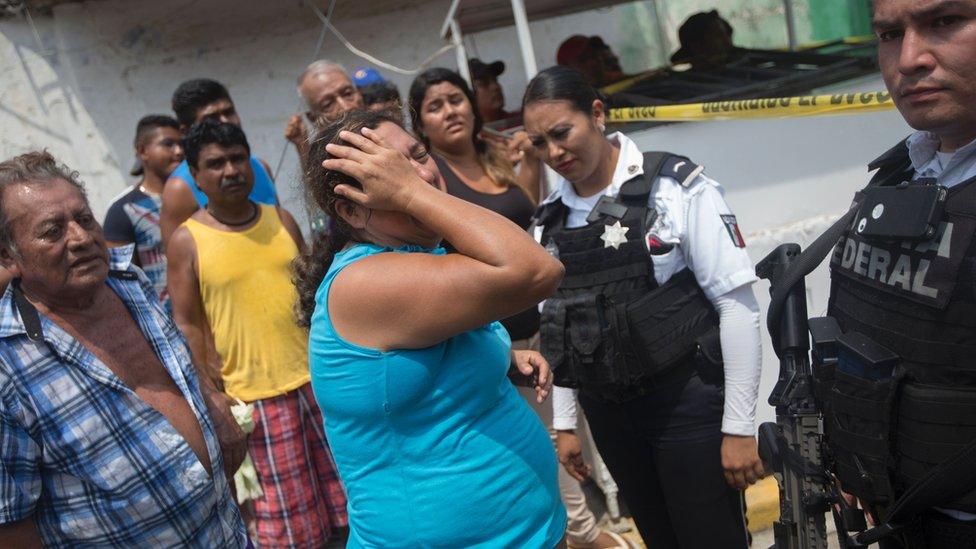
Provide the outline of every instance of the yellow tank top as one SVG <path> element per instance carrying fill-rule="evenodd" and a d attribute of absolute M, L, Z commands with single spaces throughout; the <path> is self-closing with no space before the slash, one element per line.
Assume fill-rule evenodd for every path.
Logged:
<path fill-rule="evenodd" d="M 276 396 L 302 386 L 310 380 L 307 358 L 307 333 L 296 325 L 294 309 L 298 294 L 292 282 L 291 263 L 299 252 L 293 239 L 281 222 L 275 206 L 260 205 L 261 213 L 258 223 L 242 232 L 219 231 L 190 218 L 184 223 L 196 243 L 200 290 L 205 310 L 222 363 L 222 375 L 227 393 L 246 402 Z"/>

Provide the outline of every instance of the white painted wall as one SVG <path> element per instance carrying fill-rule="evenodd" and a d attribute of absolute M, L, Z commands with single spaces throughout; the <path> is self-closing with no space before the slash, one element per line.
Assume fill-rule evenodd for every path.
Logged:
<path fill-rule="evenodd" d="M 286 119 L 301 108 L 293 83 L 311 58 L 322 26 L 312 12 L 300 1 L 216 0 L 189 3 L 176 0 L 94 0 L 55 6 L 52 16 L 35 16 L 42 44 L 39 48 L 27 23 L 21 19 L 0 19 L 0 157 L 4 158 L 35 148 L 46 147 L 82 173 L 98 215 L 106 210 L 110 199 L 133 179 L 126 174 L 133 160 L 131 143 L 136 122 L 144 113 L 170 113 L 170 96 L 179 83 L 193 77 L 211 77 L 227 85 L 238 108 L 254 153 L 275 168 L 286 145 L 281 133 Z M 444 44 L 437 34 L 451 0 L 430 0 L 420 7 L 376 14 L 368 18 L 336 22 L 341 32 L 360 48 L 400 67 L 413 67 Z M 552 65 L 559 42 L 577 32 L 602 34 L 618 41 L 621 8 L 615 8 L 532 23 L 540 68 Z M 505 59 L 510 68 L 502 78 L 512 108 L 519 102 L 526 82 L 512 27 L 469 36 L 470 51 L 488 60 Z M 287 207 L 300 217 L 305 216 L 300 201 L 297 157 L 289 147 L 277 185 Z M 336 60 L 350 69 L 369 64 L 348 52 L 330 33 L 319 56 Z M 406 96 L 412 77 L 383 71 Z M 453 51 L 442 55 L 433 65 L 457 68 Z"/>
<path fill-rule="evenodd" d="M 121 187 L 121 175 L 117 156 L 99 128 L 100 121 L 96 119 L 80 94 L 72 71 L 65 65 L 64 57 L 57 52 L 57 30 L 51 18 L 42 18 L 36 22 L 43 42 L 38 46 L 29 27 L 21 22 L 0 21 L 0 157 L 5 158 L 30 150 L 46 148 L 58 158 L 80 173 L 82 180 L 91 183 L 88 187 L 92 202 L 103 212 L 108 201 Z M 134 131 L 135 122 L 133 118 L 129 135 Z"/>

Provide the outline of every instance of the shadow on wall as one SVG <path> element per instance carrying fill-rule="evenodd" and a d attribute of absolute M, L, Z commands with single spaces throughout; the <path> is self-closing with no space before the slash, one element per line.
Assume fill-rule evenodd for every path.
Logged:
<path fill-rule="evenodd" d="M 72 74 L 61 61 L 51 19 L 43 18 L 37 22 L 38 37 L 26 22 L 20 19 L 0 20 L 0 157 L 7 158 L 30 150 L 47 149 L 79 172 L 84 181 L 88 182 L 93 201 L 97 204 L 114 194 L 114 187 L 103 190 L 105 178 L 118 178 L 120 173 L 110 151 L 110 146 L 77 93 Z"/>

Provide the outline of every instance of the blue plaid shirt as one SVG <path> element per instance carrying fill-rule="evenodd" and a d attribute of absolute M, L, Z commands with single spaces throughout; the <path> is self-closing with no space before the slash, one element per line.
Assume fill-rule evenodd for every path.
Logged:
<path fill-rule="evenodd" d="M 42 342 L 31 341 L 14 301 L 11 285 L 0 299 L 0 525 L 33 517 L 47 547 L 247 547 L 246 530 L 228 487 L 214 426 L 205 406 L 186 344 L 174 321 L 161 310 L 147 276 L 130 263 L 132 246 L 110 250 L 110 268 L 124 272 L 122 276 L 110 276 L 107 283 L 125 303 L 145 337 L 188 402 L 201 426 L 214 473 L 209 475 L 187 443 L 164 416 L 145 403 L 85 347 L 39 312 Z"/>

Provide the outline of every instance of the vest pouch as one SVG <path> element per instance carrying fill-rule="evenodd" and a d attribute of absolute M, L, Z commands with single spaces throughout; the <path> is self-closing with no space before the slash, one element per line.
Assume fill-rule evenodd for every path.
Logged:
<path fill-rule="evenodd" d="M 565 300 L 553 298 L 546 301 L 543 306 L 540 323 L 540 351 L 549 364 L 554 377 L 554 384 L 561 386 L 575 388 L 576 384 L 569 380 L 574 379 L 569 370 L 572 365 L 565 362 L 565 339 L 566 307 Z"/>
<path fill-rule="evenodd" d="M 691 356 L 698 348 L 698 338 L 718 326 L 717 314 L 699 287 L 691 271 L 686 269 L 671 277 L 665 284 L 626 304 L 626 316 L 630 337 L 641 370 L 636 377 L 652 377 L 666 372 Z"/>
<path fill-rule="evenodd" d="M 896 476 L 899 488 L 907 488 L 919 480 L 934 467 L 950 458 L 967 444 L 976 438 L 976 386 L 947 386 L 924 384 L 906 380 L 902 385 L 897 405 Z M 976 490 L 954 501 L 939 506 L 976 514 Z"/>
<path fill-rule="evenodd" d="M 572 368 L 577 374 L 576 378 L 581 386 L 622 385 L 627 381 L 625 368 L 621 367 L 617 359 L 616 339 L 614 335 L 616 331 L 616 316 L 612 310 L 612 305 L 603 294 L 588 294 L 566 300 L 566 316 L 569 327 L 566 333 L 569 340 L 566 361 L 572 364 Z"/>
<path fill-rule="evenodd" d="M 837 476 L 845 490 L 870 503 L 881 504 L 892 501 L 894 493 L 890 472 L 892 463 L 891 438 L 894 397 L 899 379 L 891 374 L 898 357 L 885 348 L 856 332 L 850 332 L 838 338 L 838 352 L 837 365 L 833 373 L 833 383 L 827 397 L 829 404 L 825 419 L 825 432 L 834 453 Z"/>
<path fill-rule="evenodd" d="M 814 396 L 820 409 L 829 414 L 829 395 L 833 387 L 837 358 L 837 342 L 843 333 L 836 319 L 827 316 L 807 319 L 811 342 L 811 364 Z"/>
<path fill-rule="evenodd" d="M 813 393 L 818 405 L 825 415 L 830 415 L 830 396 L 833 389 L 835 379 L 836 363 L 831 363 L 813 362 L 812 367 Z"/>

